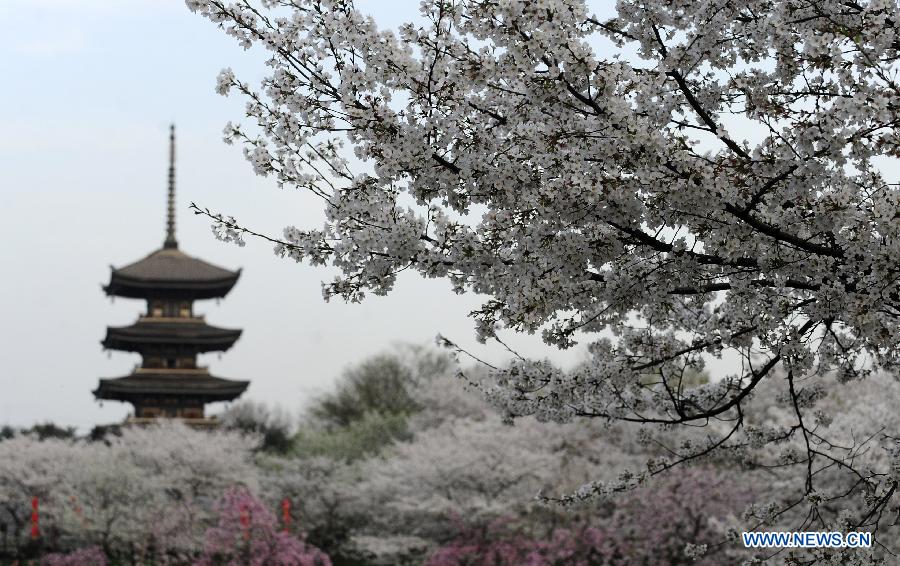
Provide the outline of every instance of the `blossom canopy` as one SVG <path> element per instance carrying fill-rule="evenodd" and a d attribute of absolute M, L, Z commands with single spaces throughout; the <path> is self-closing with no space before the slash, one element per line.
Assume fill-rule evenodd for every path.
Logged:
<path fill-rule="evenodd" d="M 342 275 L 325 286 L 325 294 L 352 300 L 388 292 L 403 269 L 450 280 L 457 292 L 473 292 L 489 297 L 474 314 L 480 339 L 494 338 L 501 329 L 538 333 L 561 349 L 588 340 L 591 361 L 567 373 L 525 358 L 497 372 L 492 398 L 509 413 L 561 421 L 586 416 L 668 425 L 728 422 L 726 433 L 649 467 L 652 474 L 736 440 L 743 423 L 742 405 L 759 382 L 783 369 L 783 388 L 798 421 L 785 438 L 801 438 L 807 450 L 791 463 L 808 465 L 807 493 L 813 492 L 817 453 L 809 409 L 820 396 L 814 376 L 833 370 L 845 381 L 900 363 L 900 190 L 895 182 L 900 112 L 898 5 L 890 0 L 617 1 L 615 17 L 599 17 L 581 0 L 422 1 L 420 23 L 385 31 L 347 0 L 242 1 L 188 0 L 186 5 L 217 23 L 246 47 L 257 43 L 269 50 L 271 73 L 258 88 L 223 70 L 217 92 L 244 94 L 249 125 L 227 125 L 226 141 L 238 141 L 258 173 L 321 196 L 328 221 L 318 230 L 289 227 L 275 241 L 277 253 L 299 261 L 337 266 Z M 695 387 L 685 378 L 727 352 L 743 361 L 735 372 Z M 239 241 L 250 230 L 233 219 L 198 209 L 214 217 L 220 237 Z M 840 462 L 852 468 L 852 451 Z"/>

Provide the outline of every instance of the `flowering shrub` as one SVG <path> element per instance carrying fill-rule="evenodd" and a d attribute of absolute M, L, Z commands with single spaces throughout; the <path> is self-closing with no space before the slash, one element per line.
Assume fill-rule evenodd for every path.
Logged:
<path fill-rule="evenodd" d="M 426 566 L 460 566 L 464 565 L 491 566 L 503 566 L 512 564 L 532 566 L 545 566 L 556 564 L 583 566 L 600 562 L 607 563 L 615 556 L 615 548 L 609 544 L 610 535 L 601 528 L 587 527 L 577 531 L 558 529 L 546 540 L 538 540 L 519 533 L 511 532 L 507 521 L 496 521 L 484 529 L 469 528 L 449 545 L 440 548 L 428 557 Z"/>
<path fill-rule="evenodd" d="M 41 561 L 41 566 L 106 566 L 107 562 L 106 556 L 100 547 L 94 546 L 81 549 L 68 553 L 54 553 L 45 555 Z"/>
<path fill-rule="evenodd" d="M 307 544 L 302 540 L 286 532 L 279 531 L 275 516 L 245 488 L 238 487 L 227 490 L 216 507 L 219 517 L 218 526 L 207 530 L 205 550 L 197 566 L 210 566 L 224 564 L 246 566 L 280 565 L 289 566 L 330 566 L 330 559 L 318 549 Z"/>

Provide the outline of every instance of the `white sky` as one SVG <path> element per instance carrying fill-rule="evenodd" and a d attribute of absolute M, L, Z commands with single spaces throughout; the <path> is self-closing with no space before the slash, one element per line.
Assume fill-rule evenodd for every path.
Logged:
<path fill-rule="evenodd" d="M 324 303 L 319 282 L 332 278 L 333 271 L 303 266 L 276 258 L 267 244 L 251 241 L 243 249 L 214 240 L 207 222 L 186 210 L 190 201 L 236 216 L 243 224 L 277 235 L 286 224 L 312 228 L 322 224 L 319 201 L 294 191 L 279 191 L 272 181 L 255 177 L 238 148 L 221 143 L 221 127 L 243 115 L 240 98 L 222 98 L 213 92 L 219 69 L 230 65 L 243 80 L 264 76 L 263 56 L 243 50 L 209 22 L 189 12 L 180 0 L 1 0 L 0 21 L 7 22 L 0 40 L 0 110 L 0 424 L 23 426 L 49 421 L 80 428 L 120 421 L 132 408 L 127 403 L 96 403 L 91 393 L 100 377 L 125 376 L 139 360 L 139 355 L 114 352 L 107 356 L 100 344 L 107 325 L 129 325 L 145 307 L 141 301 L 118 299 L 112 304 L 100 288 L 109 279 L 109 266 L 131 263 L 158 248 L 163 243 L 168 123 L 174 120 L 178 129 L 178 239 L 182 250 L 227 268 L 244 268 L 240 282 L 220 305 L 208 300 L 197 305 L 213 325 L 244 328 L 244 335 L 230 352 L 201 359 L 218 376 L 252 380 L 245 396 L 296 411 L 310 395 L 328 389 L 343 368 L 402 341 L 430 344 L 439 331 L 495 363 L 508 357 L 501 348 L 476 345 L 468 312 L 479 305 L 478 297 L 453 295 L 446 281 L 425 281 L 414 275 L 403 276 L 390 297 L 372 297 L 362 304 Z M 582 357 L 580 348 L 562 353 L 543 345 L 537 337 L 509 337 L 508 342 L 521 351 L 568 365 Z M 395 25 L 416 12 L 417 0 L 367 2 L 384 25 Z"/>

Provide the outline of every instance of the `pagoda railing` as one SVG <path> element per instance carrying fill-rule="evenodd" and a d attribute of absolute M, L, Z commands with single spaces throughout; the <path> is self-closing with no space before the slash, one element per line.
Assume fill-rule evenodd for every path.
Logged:
<path fill-rule="evenodd" d="M 158 373 L 163 372 L 167 374 L 201 375 L 209 375 L 209 366 L 198 366 L 194 368 L 172 368 L 160 367 L 156 368 L 152 367 L 144 367 L 139 364 L 136 364 L 132 372 L 136 374 L 145 373 Z"/>
<path fill-rule="evenodd" d="M 136 417 L 130 416 L 125 420 L 126 424 L 141 425 L 146 425 L 157 424 L 163 422 L 168 422 L 177 421 L 189 426 L 208 427 L 217 426 L 220 424 L 216 416 L 214 415 L 209 417 L 197 418 L 165 417 Z"/>

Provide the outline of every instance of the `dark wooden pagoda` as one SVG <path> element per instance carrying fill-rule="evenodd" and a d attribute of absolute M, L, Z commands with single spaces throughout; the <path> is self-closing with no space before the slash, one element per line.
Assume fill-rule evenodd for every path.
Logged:
<path fill-rule="evenodd" d="M 203 411 L 207 403 L 232 400 L 243 394 L 249 382 L 230 380 L 212 376 L 206 367 L 197 366 L 197 356 L 202 353 L 228 351 L 241 335 L 241 330 L 224 329 L 207 324 L 203 316 L 194 315 L 193 303 L 197 300 L 225 297 L 237 282 L 241 270 L 230 271 L 185 254 L 179 248 L 175 236 L 175 133 L 172 125 L 170 132 L 170 155 L 166 236 L 162 248 L 135 263 L 119 268 L 113 268 L 110 283 L 103 288 L 107 295 L 147 300 L 147 312 L 131 325 L 124 327 L 108 327 L 103 346 L 108 349 L 140 353 L 143 361 L 130 375 L 112 379 L 101 379 L 98 387 L 93 393 L 97 399 L 129 402 L 135 407 L 130 422 L 146 422 L 158 418 L 178 418 L 197 423 L 211 423 Z"/>

